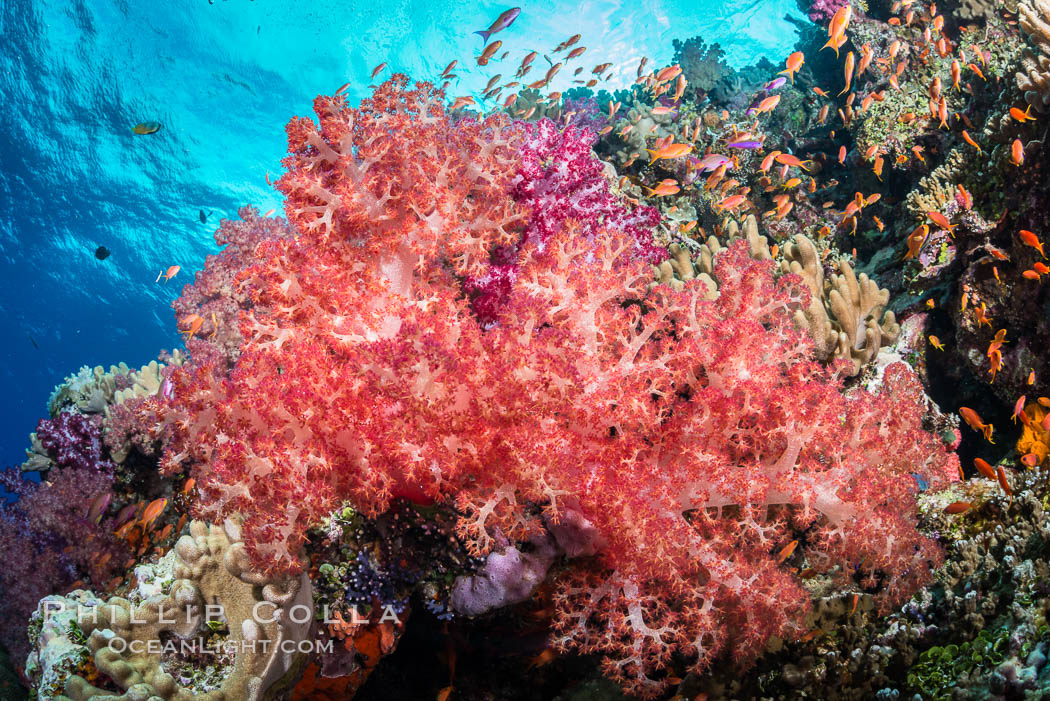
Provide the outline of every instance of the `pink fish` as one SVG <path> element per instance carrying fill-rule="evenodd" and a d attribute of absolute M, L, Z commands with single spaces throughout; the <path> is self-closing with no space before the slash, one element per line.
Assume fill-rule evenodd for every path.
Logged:
<path fill-rule="evenodd" d="M 741 141 L 735 141 L 727 144 L 728 148 L 747 149 L 757 149 L 762 147 L 763 143 L 762 141 L 754 140 L 745 140 Z"/>
<path fill-rule="evenodd" d="M 491 35 L 497 33 L 510 26 L 521 13 L 521 7 L 515 7 L 501 13 L 488 29 L 474 32 L 476 34 L 481 35 L 486 43 Z"/>
<path fill-rule="evenodd" d="M 776 89 L 782 86 L 787 82 L 787 78 L 780 76 L 769 82 L 764 85 L 763 88 L 765 90 L 771 90 Z"/>
<path fill-rule="evenodd" d="M 699 159 L 690 159 L 694 166 L 699 172 L 704 172 L 713 171 L 723 165 L 728 166 L 732 164 L 732 160 L 724 155 L 718 154 L 708 154 Z"/>

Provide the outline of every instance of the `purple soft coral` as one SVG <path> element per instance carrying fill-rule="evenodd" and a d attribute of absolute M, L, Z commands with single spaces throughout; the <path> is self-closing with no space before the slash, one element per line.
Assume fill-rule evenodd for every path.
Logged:
<path fill-rule="evenodd" d="M 654 263 L 665 255 L 653 240 L 652 230 L 660 222 L 660 213 L 648 205 L 630 209 L 613 194 L 602 163 L 591 150 L 597 137 L 593 129 L 570 126 L 560 130 L 552 121 L 545 119 L 527 126 L 526 140 L 520 154 L 520 168 L 510 190 L 515 201 L 528 205 L 532 212 L 517 250 L 500 251 L 485 277 L 469 283 L 475 311 L 484 322 L 493 320 L 514 279 L 517 252 L 528 246 L 543 248 L 549 238 L 562 230 L 571 219 L 581 224 L 581 235 L 592 238 L 600 228 L 616 229 L 624 232 L 633 240 L 635 257 Z"/>
<path fill-rule="evenodd" d="M 75 412 L 61 412 L 55 418 L 39 420 L 36 432 L 38 439 L 58 467 L 69 467 L 101 473 L 112 471 L 113 464 L 103 457 L 101 430 L 101 416 L 89 416 Z"/>
<path fill-rule="evenodd" d="M 809 18 L 814 22 L 826 22 L 830 20 L 839 9 L 847 5 L 848 0 L 813 0 L 808 11 Z"/>

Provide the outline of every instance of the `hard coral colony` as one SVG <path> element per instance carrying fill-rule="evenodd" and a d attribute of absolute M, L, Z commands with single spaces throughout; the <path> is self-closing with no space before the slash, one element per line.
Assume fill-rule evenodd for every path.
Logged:
<path fill-rule="evenodd" d="M 1048 222 L 1038 123 L 1046 106 L 1045 11 L 1029 2 L 952 15 L 922 0 L 864 5 L 816 0 L 793 54 L 738 70 L 699 38 L 677 43 L 671 66 L 640 64 L 629 90 L 591 92 L 613 64 L 598 64 L 569 91 L 541 94 L 583 49 L 576 34 L 551 51 L 545 77 L 523 83 L 537 52 L 524 56 L 511 84 L 494 75 L 482 95 L 451 96 L 454 60 L 432 84 L 395 73 L 355 107 L 340 90 L 314 100 L 316 119 L 292 118 L 281 178 L 285 219 L 245 207 L 214 234 L 220 246 L 173 305 L 186 350 L 141 368 L 84 369 L 57 389 L 23 468 L 44 475 L 38 486 L 9 470 L 4 485 L 21 498 L 0 507 L 5 526 L 4 641 L 28 684 L 41 698 L 351 698 L 360 688 L 385 689 L 400 647 L 430 636 L 449 648 L 428 695 L 508 698 L 479 649 L 530 650 L 536 683 L 567 693 L 577 666 L 596 663 L 624 692 L 643 698 L 895 698 L 902 692 L 941 698 L 960 683 L 1001 694 L 1047 687 L 1046 557 L 1008 545 L 1001 528 L 1046 542 L 1047 376 L 1043 239 Z M 111 652 L 112 639 L 332 642 L 327 652 L 219 658 Z M 80 625 L 57 604 L 147 616 L 147 627 Z M 493 21 L 477 64 L 491 69 L 520 9 Z M 259 627 L 245 611 L 261 601 L 288 616 Z M 177 602 L 199 607 L 168 625 L 155 616 Z M 996 658 L 996 666 L 953 662 L 961 648 Z M 213 600 L 232 610 L 217 618 L 197 610 Z"/>

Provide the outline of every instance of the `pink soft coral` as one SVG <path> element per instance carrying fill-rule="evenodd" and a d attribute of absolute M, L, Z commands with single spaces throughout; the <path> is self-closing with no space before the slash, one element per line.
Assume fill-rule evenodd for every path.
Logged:
<path fill-rule="evenodd" d="M 839 9 L 849 4 L 849 0 L 812 0 L 808 12 L 808 16 L 813 22 L 820 23 L 829 21 Z"/>
<path fill-rule="evenodd" d="M 394 497 L 456 505 L 462 515 L 459 533 L 481 554 L 501 538 L 524 540 L 568 512 L 593 524 L 603 545 L 595 557 L 562 573 L 555 619 L 560 645 L 605 655 L 607 673 L 650 695 L 667 685 L 661 672 L 677 656 L 700 669 L 724 648 L 743 661 L 755 656 L 770 635 L 796 633 L 809 599 L 778 551 L 799 539 L 794 557 L 845 585 L 865 584 L 888 607 L 923 583 L 941 554 L 915 530 L 915 472 L 936 485 L 955 478 L 957 459 L 921 427 L 922 393 L 901 367 L 888 369 L 884 393 L 843 392 L 838 372 L 812 361 L 812 342 L 793 325 L 792 313 L 808 303 L 808 293 L 795 275 L 773 280 L 773 263 L 752 261 L 741 241 L 717 258 L 718 298 L 709 302 L 703 284 L 649 289 L 651 272 L 615 216 L 601 225 L 564 218 L 538 244 L 518 246 L 536 211 L 512 199 L 524 130 L 498 116 L 449 123 L 440 92 L 423 83 L 411 91 L 399 75 L 354 110 L 340 98 L 317 98 L 320 129 L 306 119 L 289 124 L 288 174 L 279 182 L 297 238 L 263 242 L 235 285 L 252 299 L 241 315 L 242 351 L 228 377 L 205 366 L 175 372 L 175 400 L 165 410 L 177 433 L 164 461 L 169 471 L 191 464 L 202 496 L 197 515 L 216 520 L 239 513 L 248 550 L 258 565 L 271 570 L 296 569 L 306 529 L 345 499 L 370 516 L 385 511 Z M 492 321 L 484 324 L 470 304 L 466 282 L 490 274 L 494 251 L 516 250 L 514 271 Z"/>

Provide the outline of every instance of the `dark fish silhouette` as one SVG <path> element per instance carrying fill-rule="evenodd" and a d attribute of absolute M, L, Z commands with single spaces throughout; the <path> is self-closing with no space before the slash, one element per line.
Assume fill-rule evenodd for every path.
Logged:
<path fill-rule="evenodd" d="M 204 209 L 200 209 L 199 212 L 199 219 L 201 223 L 206 223 L 207 218 L 210 213 L 212 212 L 210 212 L 206 215 L 203 210 Z"/>
<path fill-rule="evenodd" d="M 38 344 L 32 336 L 27 334 L 28 337 L 34 348 L 39 349 L 39 345 Z"/>
<path fill-rule="evenodd" d="M 99 246 L 95 252 L 95 257 L 100 260 L 104 260 L 109 257 L 110 253 L 109 249 L 104 246 Z"/>

